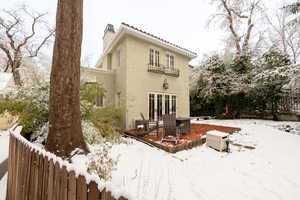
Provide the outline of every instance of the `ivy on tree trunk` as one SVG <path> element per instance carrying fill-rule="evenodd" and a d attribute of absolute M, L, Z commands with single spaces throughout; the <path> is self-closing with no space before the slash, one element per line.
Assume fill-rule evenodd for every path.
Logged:
<path fill-rule="evenodd" d="M 53 55 L 50 88 L 49 113 L 49 132 L 46 147 L 46 149 L 57 155 L 65 158 L 70 157 L 71 152 L 77 148 L 81 149 L 84 153 L 88 152 L 87 146 L 84 140 L 81 126 L 80 111 L 80 99 L 79 95 L 80 83 L 80 60 L 81 52 L 82 34 L 83 12 L 83 0 L 58 0 L 56 19 L 56 31 Z"/>

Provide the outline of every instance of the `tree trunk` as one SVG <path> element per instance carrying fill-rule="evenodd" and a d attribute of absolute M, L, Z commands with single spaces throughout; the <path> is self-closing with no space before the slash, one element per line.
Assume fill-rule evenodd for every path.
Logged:
<path fill-rule="evenodd" d="M 50 85 L 49 116 L 49 132 L 46 147 L 46 149 L 61 157 L 70 157 L 70 153 L 77 148 L 81 149 L 85 154 L 88 150 L 84 140 L 81 126 L 80 111 L 80 101 L 79 97 L 80 77 L 80 61 L 82 37 L 83 0 L 58 0 L 56 19 L 56 31 L 53 55 L 51 76 Z"/>
<path fill-rule="evenodd" d="M 22 85 L 21 76 L 20 75 L 19 68 L 17 68 L 13 66 L 12 68 L 12 72 L 14 80 L 14 83 L 17 85 L 15 86 L 21 87 Z"/>

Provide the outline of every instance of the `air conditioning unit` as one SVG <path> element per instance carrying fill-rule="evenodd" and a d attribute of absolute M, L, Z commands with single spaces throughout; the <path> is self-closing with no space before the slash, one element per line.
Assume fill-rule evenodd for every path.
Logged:
<path fill-rule="evenodd" d="M 229 134 L 227 133 L 222 132 L 215 130 L 211 130 L 213 131 L 208 131 L 206 137 L 206 142 L 207 146 L 208 146 L 215 149 L 219 151 L 223 151 L 228 150 L 229 138 Z"/>

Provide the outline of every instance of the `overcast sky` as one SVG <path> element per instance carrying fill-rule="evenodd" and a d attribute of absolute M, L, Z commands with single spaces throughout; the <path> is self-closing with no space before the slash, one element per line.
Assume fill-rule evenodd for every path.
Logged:
<path fill-rule="evenodd" d="M 210 0 L 109 0 L 105 1 L 101 0 L 84 0 L 84 33 L 82 47 L 82 57 L 91 56 L 93 64 L 99 57 L 102 50 L 102 36 L 107 23 L 112 23 L 116 30 L 123 21 L 137 27 L 161 37 L 169 41 L 189 49 L 198 53 L 200 57 L 204 54 L 213 51 L 217 51 L 223 48 L 222 38 L 224 32 L 216 27 L 207 28 L 206 25 L 208 17 L 215 12 L 215 8 L 209 4 Z M 55 19 L 55 15 L 57 0 L 1 0 L 1 7 L 8 9 L 16 7 L 24 3 L 35 10 L 42 12 L 49 12 L 49 22 L 53 24 Z M 266 0 L 266 4 L 268 8 L 277 8 L 284 0 Z"/>

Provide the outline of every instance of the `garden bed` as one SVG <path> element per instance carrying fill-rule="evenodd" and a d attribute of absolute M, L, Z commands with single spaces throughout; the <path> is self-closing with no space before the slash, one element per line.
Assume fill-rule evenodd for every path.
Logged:
<path fill-rule="evenodd" d="M 191 132 L 189 133 L 183 134 L 180 138 L 179 142 L 177 144 L 170 142 L 161 142 L 162 137 L 163 133 L 163 128 L 159 128 L 159 132 L 157 135 L 156 130 L 155 130 L 148 135 L 144 136 L 139 136 L 140 131 L 133 129 L 134 130 L 129 130 L 124 132 L 125 135 L 136 139 L 149 145 L 153 146 L 171 153 L 175 153 L 183 150 L 193 148 L 193 147 L 201 145 L 205 143 L 206 139 L 204 136 L 206 135 L 208 131 L 215 130 L 230 133 L 231 133 L 242 130 L 240 128 L 221 126 L 212 125 L 206 124 L 191 124 Z"/>

